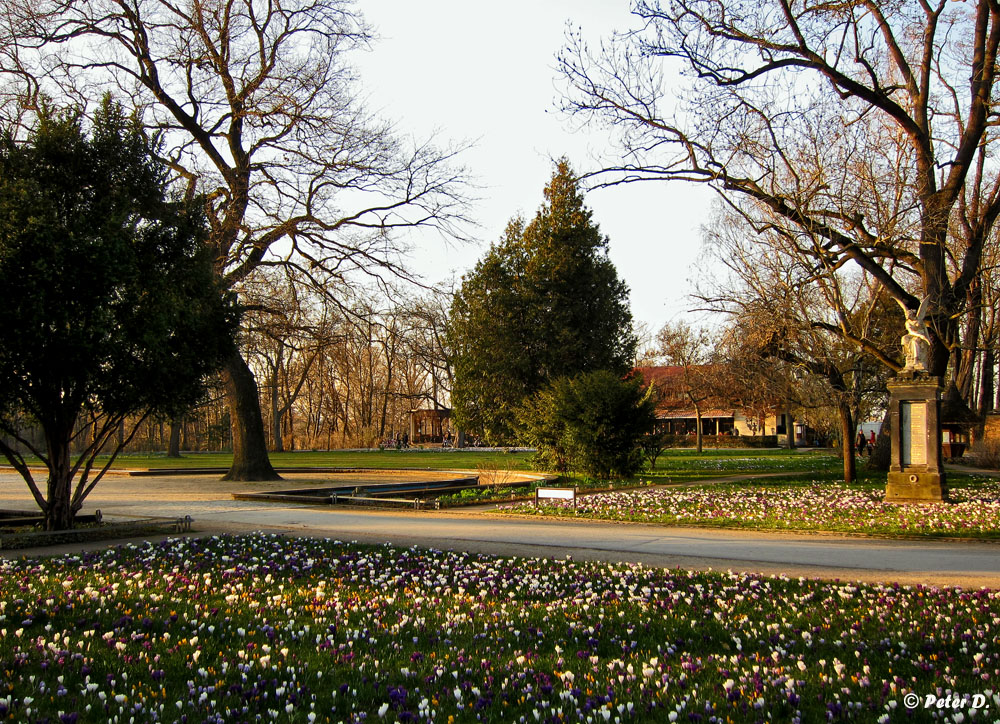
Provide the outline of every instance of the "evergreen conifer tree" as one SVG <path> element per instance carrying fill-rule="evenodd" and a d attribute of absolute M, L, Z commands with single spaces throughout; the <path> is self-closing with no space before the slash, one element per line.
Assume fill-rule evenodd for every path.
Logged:
<path fill-rule="evenodd" d="M 513 218 L 502 237 L 464 280 L 452 304 L 449 336 L 455 359 L 453 401 L 457 423 L 463 428 L 493 444 L 510 443 L 515 437 L 517 408 L 530 396 L 556 378 L 604 369 L 623 376 L 631 367 L 636 345 L 628 299 L 628 290 L 608 256 L 608 241 L 595 223 L 567 159 L 557 161 L 555 171 L 544 191 L 545 201 L 530 223 Z"/>

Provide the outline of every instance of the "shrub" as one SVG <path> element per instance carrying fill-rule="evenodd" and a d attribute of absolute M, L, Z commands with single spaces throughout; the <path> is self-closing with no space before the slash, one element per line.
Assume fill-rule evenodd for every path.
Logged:
<path fill-rule="evenodd" d="M 654 404 L 638 379 L 623 380 L 610 371 L 600 370 L 559 379 L 532 397 L 522 407 L 519 415 L 524 438 L 539 451 L 535 461 L 538 466 L 561 471 L 575 470 L 597 477 L 627 477 L 638 471 L 642 463 L 641 441 L 653 428 L 655 420 Z"/>

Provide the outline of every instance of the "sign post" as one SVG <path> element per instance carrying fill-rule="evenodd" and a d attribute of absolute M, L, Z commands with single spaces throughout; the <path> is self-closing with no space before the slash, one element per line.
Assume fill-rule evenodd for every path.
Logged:
<path fill-rule="evenodd" d="M 538 507 L 540 498 L 541 499 L 572 500 L 574 509 L 577 507 L 577 487 L 571 488 L 550 488 L 542 487 L 536 488 L 534 504 L 535 508 Z"/>

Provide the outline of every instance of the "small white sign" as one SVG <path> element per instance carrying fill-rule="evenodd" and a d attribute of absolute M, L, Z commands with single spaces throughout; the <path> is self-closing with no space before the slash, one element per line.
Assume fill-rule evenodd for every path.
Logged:
<path fill-rule="evenodd" d="M 574 486 L 574 488 L 537 488 L 535 491 L 535 507 L 537 507 L 539 499 L 548 499 L 571 500 L 574 502 L 574 508 L 576 504 L 577 490 Z"/>
<path fill-rule="evenodd" d="M 542 498 L 565 499 L 570 500 L 575 498 L 576 493 L 575 489 L 559 488 L 537 488 L 537 497 Z"/>

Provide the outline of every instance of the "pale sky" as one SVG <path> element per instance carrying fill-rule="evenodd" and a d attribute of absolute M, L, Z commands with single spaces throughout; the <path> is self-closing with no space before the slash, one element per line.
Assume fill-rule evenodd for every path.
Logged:
<path fill-rule="evenodd" d="M 451 249 L 432 235 L 421 236 L 410 264 L 431 284 L 467 272 L 501 234 L 508 219 L 520 212 L 529 219 L 543 201 L 542 190 L 553 172 L 550 160 L 566 154 L 576 171 L 592 168 L 594 155 L 606 151 L 610 142 L 604 133 L 575 130 L 579 124 L 558 112 L 559 81 L 555 71 L 555 55 L 564 42 L 567 21 L 581 28 L 592 45 L 614 30 L 629 27 L 628 0 L 511 0 L 500 4 L 461 0 L 369 0 L 358 6 L 380 37 L 371 52 L 355 57 L 370 107 L 397 121 L 398 131 L 421 138 L 436 130 L 442 141 L 475 143 L 462 159 L 481 187 L 481 200 L 470 213 L 481 226 L 472 232 L 480 244 Z M 631 290 L 633 316 L 655 330 L 667 321 L 687 316 L 689 284 L 711 198 L 709 190 L 691 185 L 654 183 L 595 190 L 586 196 L 595 220 L 610 239 L 610 256 Z"/>

